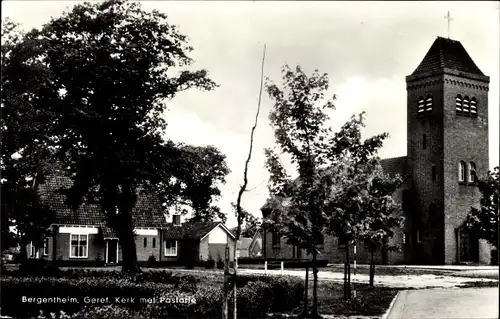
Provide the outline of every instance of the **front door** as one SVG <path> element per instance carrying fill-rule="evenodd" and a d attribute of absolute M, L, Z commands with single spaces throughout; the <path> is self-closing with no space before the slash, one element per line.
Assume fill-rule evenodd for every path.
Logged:
<path fill-rule="evenodd" d="M 478 250 L 478 246 L 474 237 L 469 233 L 463 229 L 460 229 L 458 238 L 459 250 L 459 262 L 477 262 Z"/>
<path fill-rule="evenodd" d="M 108 240 L 107 243 L 107 263 L 117 263 L 118 259 L 118 240 L 114 239 L 115 240 Z"/>

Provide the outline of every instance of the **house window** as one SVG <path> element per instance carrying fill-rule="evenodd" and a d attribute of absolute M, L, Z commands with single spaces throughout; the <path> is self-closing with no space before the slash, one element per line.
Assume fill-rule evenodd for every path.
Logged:
<path fill-rule="evenodd" d="M 461 161 L 460 160 L 458 167 L 458 172 L 459 182 L 464 182 L 465 180 L 465 162 Z"/>
<path fill-rule="evenodd" d="M 153 238 L 152 241 L 152 248 L 156 248 L 156 238 Z"/>
<path fill-rule="evenodd" d="M 432 181 L 436 181 L 437 174 L 436 167 L 437 166 L 432 166 Z"/>
<path fill-rule="evenodd" d="M 177 241 L 173 240 L 169 240 L 165 241 L 165 256 L 177 256 Z"/>
<path fill-rule="evenodd" d="M 457 95 L 456 100 L 456 114 L 458 115 L 462 115 L 462 110 L 463 112 L 462 105 L 462 97 L 461 95 Z"/>
<path fill-rule="evenodd" d="M 476 98 L 473 97 L 470 102 L 470 116 L 473 117 L 477 117 L 478 114 L 477 109 L 477 102 Z"/>
<path fill-rule="evenodd" d="M 468 173 L 469 173 L 468 180 L 470 182 L 475 182 L 477 181 L 476 166 L 474 162 L 470 162 L 469 164 L 469 168 Z"/>
<path fill-rule="evenodd" d="M 147 237 L 145 237 L 143 241 L 143 245 L 145 249 L 147 246 Z"/>
<path fill-rule="evenodd" d="M 70 258 L 87 258 L 88 256 L 88 236 L 87 234 L 77 235 L 73 235 L 72 233 L 71 237 L 70 248 Z"/>
<path fill-rule="evenodd" d="M 427 95 L 425 103 L 425 111 L 426 113 L 430 113 L 432 112 L 433 100 L 431 95 L 429 95 L 431 94 Z"/>
<path fill-rule="evenodd" d="M 417 115 L 423 115 L 425 110 L 425 101 L 423 97 L 421 97 L 418 99 L 417 106 Z"/>
<path fill-rule="evenodd" d="M 272 246 L 280 246 L 280 234 L 276 232 L 273 232 L 272 235 Z"/>
<path fill-rule="evenodd" d="M 36 257 L 36 248 L 34 244 L 32 243 L 34 242 L 30 242 L 30 258 L 32 258 Z"/>
<path fill-rule="evenodd" d="M 469 116 L 470 112 L 470 104 L 469 99 L 466 95 L 463 100 L 462 109 L 462 114 L 465 116 Z"/>
<path fill-rule="evenodd" d="M 426 134 L 423 134 L 422 143 L 423 150 L 424 149 L 426 149 L 427 145 L 427 138 Z"/>
<path fill-rule="evenodd" d="M 49 242 L 48 238 L 45 238 L 44 242 L 43 253 L 44 256 L 48 256 L 48 252 Z"/>

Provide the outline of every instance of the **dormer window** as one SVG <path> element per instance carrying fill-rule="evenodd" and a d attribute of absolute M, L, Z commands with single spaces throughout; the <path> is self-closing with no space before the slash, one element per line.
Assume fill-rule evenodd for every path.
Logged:
<path fill-rule="evenodd" d="M 173 225 L 175 226 L 179 226 L 181 225 L 181 221 L 180 217 L 182 217 L 178 214 L 174 214 L 173 217 Z"/>

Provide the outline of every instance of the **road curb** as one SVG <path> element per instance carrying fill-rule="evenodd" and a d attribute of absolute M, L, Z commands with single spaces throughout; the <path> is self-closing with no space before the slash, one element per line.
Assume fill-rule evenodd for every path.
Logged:
<path fill-rule="evenodd" d="M 394 306 L 395 303 L 397 299 L 401 292 L 402 291 L 398 291 L 398 292 L 394 298 L 393 299 L 388 309 L 387 310 L 381 318 L 382 319 L 387 319 L 388 316 Z"/>

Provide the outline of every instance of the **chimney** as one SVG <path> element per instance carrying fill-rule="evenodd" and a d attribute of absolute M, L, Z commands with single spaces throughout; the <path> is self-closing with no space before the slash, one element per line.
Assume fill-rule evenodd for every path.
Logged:
<path fill-rule="evenodd" d="M 173 217 L 173 225 L 175 226 L 179 226 L 181 225 L 181 221 L 180 217 L 182 217 L 178 214 L 174 214 Z"/>

